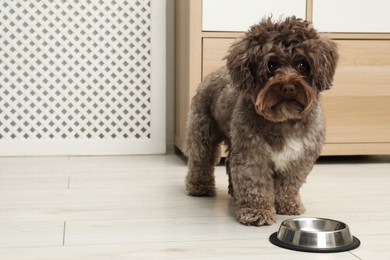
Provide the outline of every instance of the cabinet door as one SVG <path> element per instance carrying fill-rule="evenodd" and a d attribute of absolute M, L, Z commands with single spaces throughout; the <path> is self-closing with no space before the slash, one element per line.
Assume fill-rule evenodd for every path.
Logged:
<path fill-rule="evenodd" d="M 386 0 L 373 0 L 367 1 L 345 0 L 313 0 L 313 23 L 315 28 L 322 32 L 343 32 L 366 33 L 390 33 L 390 18 L 389 14 L 390 6 L 390 1 Z"/>
<path fill-rule="evenodd" d="M 259 22 L 262 18 L 267 17 L 272 15 L 275 20 L 289 16 L 294 15 L 300 18 L 306 18 L 306 0 L 276 0 L 272 1 L 268 0 L 203 0 L 202 5 L 202 27 L 203 31 L 247 31 L 250 26 Z"/>

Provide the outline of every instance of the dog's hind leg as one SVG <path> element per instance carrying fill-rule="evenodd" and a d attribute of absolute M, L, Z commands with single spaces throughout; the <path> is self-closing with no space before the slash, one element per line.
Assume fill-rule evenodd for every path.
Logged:
<path fill-rule="evenodd" d="M 228 177 L 228 194 L 232 196 L 234 199 L 234 190 L 232 181 L 230 165 L 230 160 L 229 156 L 225 158 L 225 162 L 226 170 Z"/>
<path fill-rule="evenodd" d="M 189 114 L 189 119 L 187 123 L 186 138 L 186 155 L 188 158 L 188 171 L 185 182 L 187 194 L 193 196 L 215 196 L 215 188 L 214 165 L 219 161 L 220 151 L 219 145 L 222 140 L 217 124 L 212 117 L 203 111 L 203 109 L 197 109 L 195 104 Z"/>

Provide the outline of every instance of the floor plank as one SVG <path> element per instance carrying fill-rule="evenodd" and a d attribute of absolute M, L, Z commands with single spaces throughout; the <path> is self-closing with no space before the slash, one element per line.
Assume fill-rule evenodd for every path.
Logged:
<path fill-rule="evenodd" d="M 142 243 L 128 244 L 115 244 L 72 246 L 44 248 L 20 248 L 16 250 L 2 250 L 0 252 L 12 259 L 25 260 L 66 260 L 91 259 L 95 260 L 118 259 L 128 260 L 129 259 L 156 259 L 160 260 L 169 259 L 207 259 L 228 260 L 241 259 L 256 260 L 260 259 L 295 260 L 357 260 L 358 258 L 348 252 L 333 254 L 320 254 L 297 252 L 274 247 L 264 239 L 251 239 L 247 240 L 225 240 L 221 241 L 173 242 Z M 384 258 L 375 258 L 378 259 L 386 259 Z"/>
<path fill-rule="evenodd" d="M 3 248 L 12 248 L 35 247 L 44 247 L 59 246 L 63 245 L 64 223 L 65 222 L 8 222 L 0 221 L 0 253 Z"/>

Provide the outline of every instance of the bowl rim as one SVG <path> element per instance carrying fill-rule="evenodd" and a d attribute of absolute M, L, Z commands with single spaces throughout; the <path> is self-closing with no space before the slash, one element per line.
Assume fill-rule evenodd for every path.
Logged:
<path fill-rule="evenodd" d="M 327 233 L 331 233 L 340 232 L 344 230 L 349 230 L 349 226 L 344 222 L 338 220 L 327 218 L 307 217 L 294 217 L 296 218 L 292 218 L 284 220 L 280 225 L 281 228 L 282 226 L 287 229 L 291 230 L 295 232 L 301 232 L 313 234 L 320 232 L 325 234 Z M 301 221 L 302 220 L 314 220 L 329 221 L 338 223 L 343 225 L 344 227 L 345 228 L 335 230 L 333 231 L 320 231 L 306 230 L 294 229 L 286 225 L 285 224 L 285 223 L 297 221 L 297 220 Z"/>

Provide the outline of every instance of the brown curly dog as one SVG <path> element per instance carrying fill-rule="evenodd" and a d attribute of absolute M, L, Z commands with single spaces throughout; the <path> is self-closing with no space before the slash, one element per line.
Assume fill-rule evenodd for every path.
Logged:
<path fill-rule="evenodd" d="M 189 196 L 215 196 L 214 166 L 218 159 L 220 143 L 224 141 L 228 150 L 226 161 L 227 171 L 229 178 L 229 192 L 236 201 L 236 217 L 240 223 L 248 225 L 270 225 L 275 222 L 276 214 L 295 215 L 302 214 L 305 210 L 299 195 L 300 188 L 305 181 L 321 151 L 325 136 L 325 128 L 323 114 L 319 101 L 320 92 L 331 87 L 338 59 L 337 47 L 333 42 L 320 36 L 309 22 L 290 16 L 283 21 L 274 22 L 269 18 L 252 27 L 246 34 L 232 45 L 226 57 L 226 66 L 207 77 L 200 85 L 193 99 L 188 117 L 186 132 L 186 155 L 188 159 L 188 173 L 186 177 L 186 191 Z"/>

